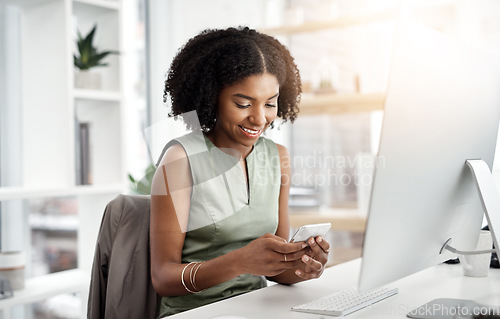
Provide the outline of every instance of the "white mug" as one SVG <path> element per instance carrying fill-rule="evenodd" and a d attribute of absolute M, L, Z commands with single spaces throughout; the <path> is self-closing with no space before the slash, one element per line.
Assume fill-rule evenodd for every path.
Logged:
<path fill-rule="evenodd" d="M 491 253 L 485 253 L 487 254 L 469 255 L 460 255 L 459 258 L 463 266 L 463 271 L 465 276 L 474 277 L 487 277 L 489 269 L 491 260 Z M 492 250 L 492 237 L 490 231 L 482 230 L 480 233 L 477 244 L 475 250 Z"/>

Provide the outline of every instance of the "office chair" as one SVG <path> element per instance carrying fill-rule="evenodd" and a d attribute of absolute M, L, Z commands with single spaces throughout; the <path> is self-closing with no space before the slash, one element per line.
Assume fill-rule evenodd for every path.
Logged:
<path fill-rule="evenodd" d="M 157 318 L 160 297 L 154 290 L 151 279 L 149 235 L 150 211 L 150 196 L 140 195 L 119 195 L 109 203 L 105 209 L 100 228 L 92 267 L 87 317 L 92 319 L 96 318 Z"/>

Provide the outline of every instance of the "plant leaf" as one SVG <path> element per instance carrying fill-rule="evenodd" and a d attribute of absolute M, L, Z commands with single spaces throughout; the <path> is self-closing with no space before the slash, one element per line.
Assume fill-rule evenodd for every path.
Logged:
<path fill-rule="evenodd" d="M 94 26 L 88 35 L 83 39 L 82 48 L 83 49 L 82 51 L 87 53 L 90 54 L 91 54 L 93 49 L 94 49 L 93 44 L 93 40 L 97 25 L 94 25 Z"/>
<path fill-rule="evenodd" d="M 78 68 L 83 70 L 98 66 L 105 66 L 108 64 L 100 61 L 110 54 L 119 54 L 119 51 L 107 51 L 99 52 L 93 43 L 95 34 L 96 32 L 97 24 L 95 24 L 90 32 L 83 38 L 79 30 L 77 33 L 78 37 L 77 44 L 79 56 L 74 55 L 74 65 Z"/>
<path fill-rule="evenodd" d="M 136 181 L 134 177 L 130 174 L 128 174 L 128 176 L 129 180 L 133 183 L 136 183 Z"/>

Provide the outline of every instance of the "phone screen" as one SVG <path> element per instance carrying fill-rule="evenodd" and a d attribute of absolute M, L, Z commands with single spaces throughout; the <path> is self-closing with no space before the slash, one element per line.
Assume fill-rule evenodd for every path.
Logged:
<path fill-rule="evenodd" d="M 329 231 L 331 227 L 331 223 L 323 223 L 319 224 L 313 224 L 305 225 L 301 226 L 293 236 L 290 242 L 299 242 L 308 240 L 310 237 L 325 236 L 328 231 Z"/>

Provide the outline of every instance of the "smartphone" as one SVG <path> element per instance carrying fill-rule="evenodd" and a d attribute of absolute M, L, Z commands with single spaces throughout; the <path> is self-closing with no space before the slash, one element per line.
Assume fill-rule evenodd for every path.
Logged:
<path fill-rule="evenodd" d="M 322 223 L 318 224 L 314 224 L 304 225 L 299 228 L 292 237 L 290 241 L 291 242 L 297 242 L 306 241 L 311 237 L 321 236 L 325 236 L 328 231 L 329 231 L 331 227 L 331 223 Z"/>

